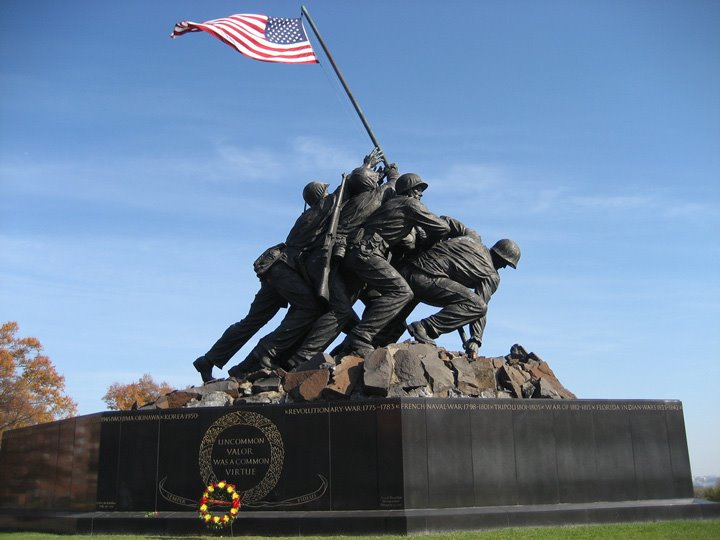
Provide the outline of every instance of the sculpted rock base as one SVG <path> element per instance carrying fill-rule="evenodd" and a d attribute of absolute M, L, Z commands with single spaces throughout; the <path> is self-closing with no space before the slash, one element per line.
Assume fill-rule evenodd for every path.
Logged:
<path fill-rule="evenodd" d="M 433 345 L 405 342 L 378 348 L 364 359 L 354 356 L 340 357 L 335 363 L 328 354 L 320 354 L 291 372 L 263 370 L 248 375 L 246 379 L 215 380 L 198 387 L 192 387 L 163 396 L 153 403 L 144 405 L 141 409 L 185 407 L 221 406 L 253 403 L 279 403 L 310 402 L 320 400 L 352 400 L 388 397 L 489 398 L 542 399 L 576 399 L 575 395 L 562 385 L 548 364 L 537 355 L 516 344 L 506 356 L 469 358 L 465 353 L 449 351 Z M 217 394 L 225 392 L 226 398 Z"/>

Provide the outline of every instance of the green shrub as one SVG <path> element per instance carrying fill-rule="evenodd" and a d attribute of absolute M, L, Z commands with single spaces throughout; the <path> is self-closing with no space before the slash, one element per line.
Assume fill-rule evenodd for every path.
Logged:
<path fill-rule="evenodd" d="M 699 488 L 695 490 L 695 496 L 698 498 L 704 499 L 712 501 L 720 502 L 720 480 L 715 486 L 708 488 Z"/>

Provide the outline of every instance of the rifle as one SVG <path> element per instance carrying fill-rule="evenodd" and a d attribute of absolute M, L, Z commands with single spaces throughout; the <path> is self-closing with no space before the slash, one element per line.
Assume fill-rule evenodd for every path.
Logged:
<path fill-rule="evenodd" d="M 463 326 L 462 326 L 457 329 L 458 333 L 462 343 L 463 349 L 465 349 L 467 345 L 467 336 L 465 330 Z"/>
<path fill-rule="evenodd" d="M 318 296 L 326 302 L 329 302 L 330 293 L 329 288 L 329 277 L 331 266 L 332 256 L 336 240 L 343 197 L 346 184 L 346 175 L 343 173 L 340 187 L 337 194 L 337 198 L 334 203 L 327 230 L 321 251 L 322 263 L 322 272 L 320 282 L 318 288 Z"/>
<path fill-rule="evenodd" d="M 467 350 L 467 346 L 469 341 L 467 337 L 467 335 L 463 326 L 462 326 L 457 329 L 459 335 L 462 342 L 463 348 L 465 350 Z M 470 358 L 474 358 L 474 355 L 473 357 Z"/>

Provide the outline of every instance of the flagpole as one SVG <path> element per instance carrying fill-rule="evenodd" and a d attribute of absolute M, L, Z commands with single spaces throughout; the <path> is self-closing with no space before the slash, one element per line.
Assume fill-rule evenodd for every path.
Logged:
<path fill-rule="evenodd" d="M 363 113 L 358 103 L 353 95 L 320 34 L 309 13 L 304 4 L 301 9 L 323 49 L 344 89 L 357 113 L 370 138 L 374 145 L 381 153 L 383 157 L 383 162 L 388 165 L 387 159 Z"/>

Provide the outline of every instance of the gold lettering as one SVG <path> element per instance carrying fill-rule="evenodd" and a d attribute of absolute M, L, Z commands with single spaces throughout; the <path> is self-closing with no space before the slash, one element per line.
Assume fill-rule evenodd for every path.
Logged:
<path fill-rule="evenodd" d="M 239 448 L 227 448 L 226 451 L 227 455 L 234 456 L 240 456 L 253 455 L 253 449 L 249 447 L 241 447 Z"/>
<path fill-rule="evenodd" d="M 225 469 L 226 476 L 230 477 L 237 476 L 253 476 L 256 474 L 254 466 L 247 468 L 243 468 Z"/>
<path fill-rule="evenodd" d="M 233 438 L 219 439 L 217 442 L 218 445 L 225 446 L 248 445 L 256 445 L 265 444 L 266 440 L 261 437 L 255 437 L 253 438 Z"/>

